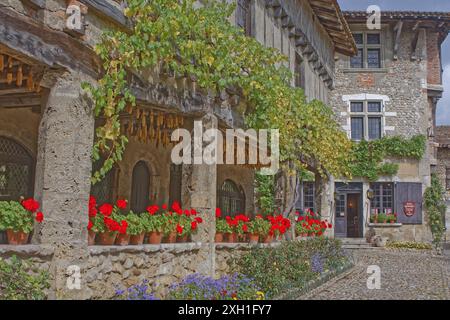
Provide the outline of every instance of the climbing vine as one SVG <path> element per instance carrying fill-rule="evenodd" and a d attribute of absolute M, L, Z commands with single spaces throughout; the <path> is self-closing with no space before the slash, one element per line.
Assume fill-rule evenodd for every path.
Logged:
<path fill-rule="evenodd" d="M 445 227 L 444 220 L 446 209 L 445 196 L 445 192 L 437 176 L 433 173 L 431 180 L 431 186 L 427 188 L 424 194 L 424 203 L 428 213 L 429 224 L 433 237 L 433 243 L 438 250 L 440 248 L 442 239 L 445 231 Z"/>
<path fill-rule="evenodd" d="M 255 174 L 256 188 L 256 193 L 258 201 L 258 207 L 260 211 L 259 213 L 264 215 L 271 214 L 275 211 L 275 181 L 274 176 L 267 175 L 263 175 L 258 172 Z"/>
<path fill-rule="evenodd" d="M 119 31 L 106 32 L 95 50 L 104 61 L 105 74 L 96 86 L 85 84 L 84 88 L 92 93 L 95 104 L 95 115 L 105 119 L 104 124 L 97 129 L 93 157 L 95 161 L 105 158 L 102 168 L 93 175 L 92 182 L 96 183 L 110 170 L 115 162 L 121 160 L 127 139 L 121 132 L 120 113 L 126 108 L 132 108 L 137 104 L 127 84 L 130 75 L 146 68 L 162 70 L 178 77 L 187 77 L 196 82 L 198 86 L 216 94 L 228 89 L 238 92 L 248 105 L 245 113 L 246 125 L 255 129 L 280 129 L 280 156 L 282 162 L 291 162 L 295 168 L 311 168 L 324 175 L 328 173 L 338 176 L 350 176 L 348 166 L 351 143 L 336 122 L 332 110 L 320 101 L 307 102 L 302 90 L 291 86 L 293 75 L 284 65 L 288 59 L 275 49 L 265 47 L 254 39 L 246 36 L 240 29 L 231 24 L 229 18 L 236 7 L 223 1 L 202 1 L 202 6 L 195 5 L 193 0 L 130 0 L 124 14 L 134 23 L 131 32 Z"/>
<path fill-rule="evenodd" d="M 366 178 L 370 181 L 374 181 L 378 180 L 379 176 L 390 176 L 395 175 L 398 171 L 399 167 L 397 163 L 382 162 L 387 158 L 407 158 L 420 160 L 423 156 L 425 151 L 426 136 L 418 135 L 408 139 L 399 136 L 391 137 L 385 137 L 381 139 L 368 142 L 364 141 L 354 144 L 352 151 L 352 157 L 355 161 L 349 164 L 352 176 Z"/>

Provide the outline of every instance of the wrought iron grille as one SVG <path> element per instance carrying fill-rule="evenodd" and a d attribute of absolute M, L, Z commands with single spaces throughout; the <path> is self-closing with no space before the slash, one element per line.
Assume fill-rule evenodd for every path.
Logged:
<path fill-rule="evenodd" d="M 242 189 L 237 187 L 237 186 L 234 182 L 230 180 L 226 180 L 223 184 L 218 191 L 218 203 L 223 215 L 235 216 L 236 215 L 245 213 L 245 195 Z"/>
<path fill-rule="evenodd" d="M 106 175 L 101 181 L 92 186 L 91 190 L 91 194 L 97 199 L 97 203 L 101 204 L 113 202 L 113 194 L 115 183 L 116 172 L 116 168 L 114 166 Z M 94 172 L 100 169 L 100 168 L 104 161 L 96 161 L 93 166 L 93 170 Z"/>

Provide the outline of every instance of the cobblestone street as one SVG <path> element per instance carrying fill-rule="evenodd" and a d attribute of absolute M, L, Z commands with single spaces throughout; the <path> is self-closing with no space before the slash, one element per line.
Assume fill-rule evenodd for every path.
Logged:
<path fill-rule="evenodd" d="M 395 299 L 410 300 L 450 300 L 450 255 L 437 256 L 430 253 L 412 250 L 394 250 L 374 249 L 372 250 L 356 250 L 352 251 L 355 261 L 355 267 L 350 270 L 301 297 L 300 300 L 391 300 Z M 367 280 L 369 276 L 366 269 L 370 265 L 378 265 L 381 269 L 381 290 L 371 290 L 367 288 Z"/>

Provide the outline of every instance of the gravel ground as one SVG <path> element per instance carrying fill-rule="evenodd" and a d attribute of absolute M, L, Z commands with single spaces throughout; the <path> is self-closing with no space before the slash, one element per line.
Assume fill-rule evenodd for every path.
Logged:
<path fill-rule="evenodd" d="M 437 256 L 428 251 L 388 249 L 374 249 L 370 250 L 352 250 L 355 267 L 301 297 L 300 300 L 397 300 L 450 300 L 450 251 L 443 256 Z M 381 270 L 381 289 L 375 289 L 371 290 L 367 288 L 367 281 L 370 274 L 366 274 L 369 265 L 378 265 Z"/>

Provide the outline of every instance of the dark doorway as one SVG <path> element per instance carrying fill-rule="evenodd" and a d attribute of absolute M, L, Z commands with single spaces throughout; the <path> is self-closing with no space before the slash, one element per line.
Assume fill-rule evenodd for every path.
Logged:
<path fill-rule="evenodd" d="M 132 183 L 131 206 L 131 210 L 136 213 L 144 213 L 149 203 L 150 185 L 150 172 L 147 165 L 144 161 L 139 161 L 135 166 L 133 172 Z"/>
<path fill-rule="evenodd" d="M 348 194 L 347 197 L 347 237 L 352 238 L 361 238 L 360 229 L 360 194 Z"/>

